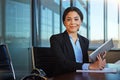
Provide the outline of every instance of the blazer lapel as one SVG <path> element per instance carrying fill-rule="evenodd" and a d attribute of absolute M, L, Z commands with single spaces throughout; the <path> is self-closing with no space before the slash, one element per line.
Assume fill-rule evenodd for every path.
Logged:
<path fill-rule="evenodd" d="M 78 34 L 79 38 L 79 41 L 80 43 L 83 56 L 83 62 L 85 62 L 85 56 L 88 56 L 86 54 L 88 53 L 85 52 L 86 46 L 85 48 L 84 42 L 81 36 L 79 35 Z"/>
<path fill-rule="evenodd" d="M 69 38 L 69 36 L 66 30 L 63 34 L 64 34 L 65 44 L 68 50 L 66 50 L 70 52 L 66 53 L 74 60 L 75 60 L 75 56 L 73 48 Z"/>

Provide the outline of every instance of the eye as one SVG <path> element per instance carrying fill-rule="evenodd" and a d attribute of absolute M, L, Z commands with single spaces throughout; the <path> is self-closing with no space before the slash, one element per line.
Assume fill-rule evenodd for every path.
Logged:
<path fill-rule="evenodd" d="M 75 21 L 78 21 L 80 19 L 76 18 L 75 17 Z"/>
<path fill-rule="evenodd" d="M 66 19 L 66 21 L 70 21 L 72 19 L 67 18 L 69 19 Z"/>

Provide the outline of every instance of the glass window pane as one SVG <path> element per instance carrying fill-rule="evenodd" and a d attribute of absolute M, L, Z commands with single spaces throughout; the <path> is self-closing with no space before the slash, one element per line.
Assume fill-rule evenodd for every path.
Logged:
<path fill-rule="evenodd" d="M 60 32 L 60 26 L 59 28 L 60 24 L 58 24 L 60 21 L 60 15 L 56 13 L 54 13 L 54 22 L 55 20 L 54 27 L 54 34 L 55 34 L 59 32 Z M 57 22 L 57 23 L 56 24 L 56 22 Z"/>
<path fill-rule="evenodd" d="M 0 0 L 0 45 L 2 42 L 2 0 Z"/>
<path fill-rule="evenodd" d="M 1 34 L 4 36 L 5 43 L 8 44 L 8 45 L 10 52 L 13 62 L 13 63 L 15 70 L 19 71 L 23 71 L 24 73 L 21 75 L 18 76 L 21 77 L 23 75 L 25 75 L 29 73 L 30 66 L 29 61 L 28 48 L 32 47 L 31 46 L 31 19 L 30 8 L 31 10 L 30 5 L 30 0 L 0 0 L 3 1 L 3 7 L 1 7 L 5 10 L 2 12 L 6 14 L 2 14 L 2 20 L 3 22 L 2 27 L 2 31 L 5 32 Z M 20 80 L 19 78 L 18 80 Z"/>
<path fill-rule="evenodd" d="M 41 16 L 40 14 L 39 17 L 41 22 L 39 23 L 41 23 L 39 27 L 40 29 L 39 33 L 40 37 L 40 44 L 38 44 L 38 46 L 45 47 L 49 47 L 50 46 L 49 39 L 52 34 L 55 34 L 60 33 L 60 1 L 58 0 L 50 0 L 52 1 L 44 0 L 40 0 L 41 3 L 40 8 L 40 12 Z"/>
<path fill-rule="evenodd" d="M 120 44 L 118 44 L 120 39 L 119 34 L 120 34 L 119 30 L 119 26 L 118 21 L 119 18 L 118 15 L 119 17 L 118 12 L 118 4 L 117 0 L 109 0 L 107 3 L 108 7 L 107 5 L 107 23 L 108 29 L 107 27 L 108 31 L 108 39 L 112 38 L 114 41 L 114 45 L 115 47 L 113 48 L 120 48 Z M 114 31 L 114 32 L 113 33 L 113 31 Z"/>
<path fill-rule="evenodd" d="M 118 47 L 120 50 L 120 1 L 117 3 L 119 4 L 118 7 L 118 19 L 119 17 L 118 22 L 118 45 L 119 43 Z"/>
<path fill-rule="evenodd" d="M 70 6 L 70 1 L 72 0 L 62 0 L 62 8 L 64 8 L 64 9 Z"/>
<path fill-rule="evenodd" d="M 5 6 L 5 0 L 4 1 L 0 0 L 0 44 L 3 43 L 4 43 L 5 30 L 5 26 L 4 28 L 5 24 L 5 8 L 6 4 Z"/>
<path fill-rule="evenodd" d="M 90 25 L 89 29 L 91 30 L 88 30 L 90 34 L 89 35 L 90 40 L 89 38 L 90 42 L 90 48 L 96 48 L 102 44 L 104 39 L 104 11 L 103 13 L 104 9 L 104 0 L 90 0 L 89 3 L 90 1 L 90 5 L 89 10 L 90 8 L 89 18 L 90 22 L 89 20 L 89 27 Z"/>

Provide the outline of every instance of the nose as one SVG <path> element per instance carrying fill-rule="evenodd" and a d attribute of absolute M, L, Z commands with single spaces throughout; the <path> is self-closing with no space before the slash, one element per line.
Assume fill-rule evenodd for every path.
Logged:
<path fill-rule="evenodd" d="M 71 21 L 71 24 L 74 24 L 75 22 L 75 20 L 73 18 Z"/>

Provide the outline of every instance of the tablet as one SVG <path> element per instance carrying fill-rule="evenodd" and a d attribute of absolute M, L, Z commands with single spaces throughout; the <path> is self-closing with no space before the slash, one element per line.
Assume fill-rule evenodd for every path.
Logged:
<path fill-rule="evenodd" d="M 107 41 L 99 47 L 89 55 L 90 60 L 93 62 L 95 62 L 98 54 L 103 53 L 106 51 L 107 52 L 112 48 L 114 47 L 113 42 L 113 40 L 111 39 Z"/>

